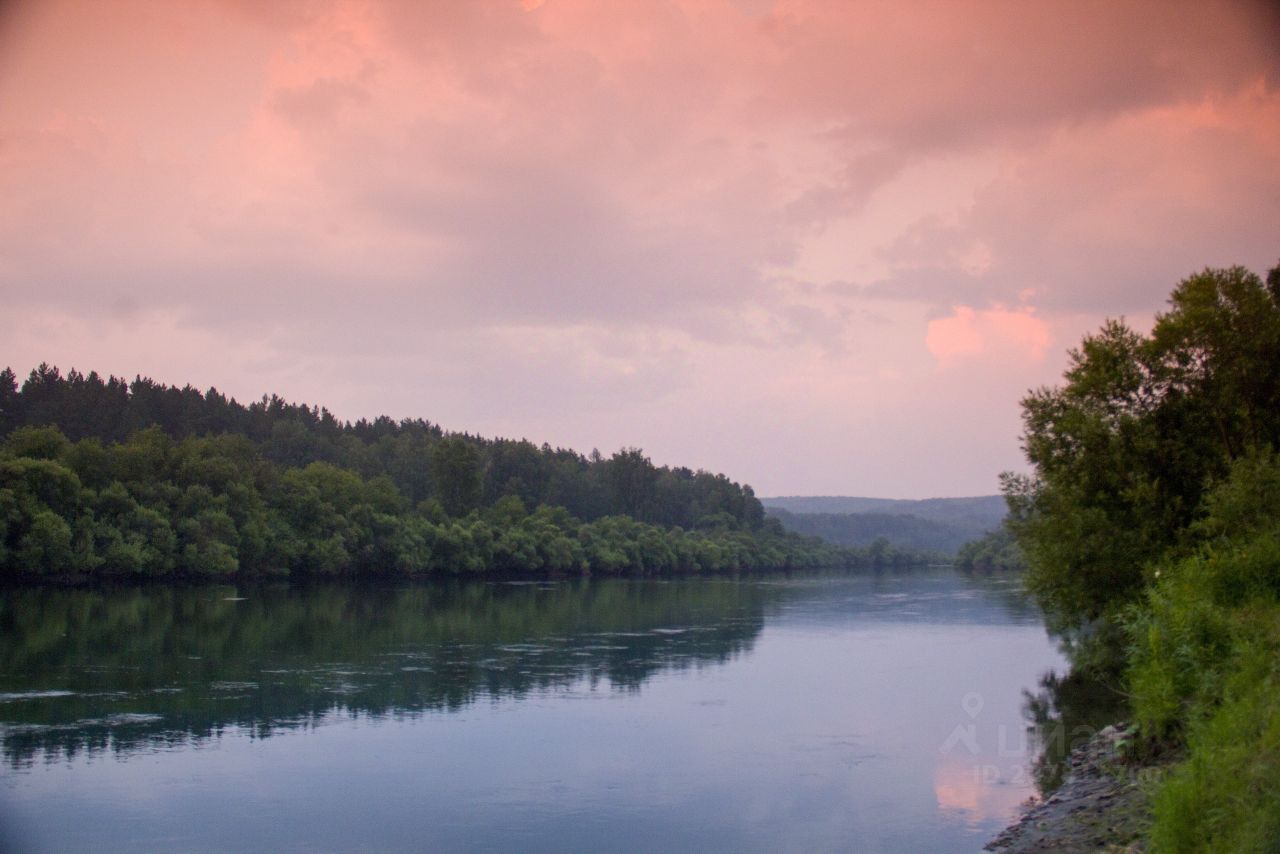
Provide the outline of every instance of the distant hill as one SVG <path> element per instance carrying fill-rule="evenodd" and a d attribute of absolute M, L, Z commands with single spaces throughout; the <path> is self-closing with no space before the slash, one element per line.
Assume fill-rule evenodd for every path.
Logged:
<path fill-rule="evenodd" d="M 969 518 L 988 520 L 998 523 L 1006 513 L 1005 500 L 1000 494 L 974 497 L 913 499 L 894 499 L 842 496 L 794 496 L 766 497 L 759 499 L 768 508 L 780 508 L 797 514 L 820 513 L 836 514 L 879 513 L 898 515 L 912 515 L 935 521 L 957 521 Z"/>
<path fill-rule="evenodd" d="M 1003 496 L 987 496 L 911 500 L 837 496 L 797 496 L 761 498 L 768 514 L 779 519 L 786 528 L 803 534 L 816 535 L 836 544 L 865 546 L 882 536 L 895 546 L 934 550 L 953 553 L 962 545 L 998 527 L 1007 513 Z"/>

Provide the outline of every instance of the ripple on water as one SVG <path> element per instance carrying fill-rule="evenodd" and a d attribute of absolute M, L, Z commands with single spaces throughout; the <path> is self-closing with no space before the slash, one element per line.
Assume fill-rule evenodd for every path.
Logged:
<path fill-rule="evenodd" d="M 18 702 L 22 701 L 73 696 L 77 693 L 69 690 L 55 690 L 49 690 L 18 692 L 0 693 L 0 703 Z"/>
<path fill-rule="evenodd" d="M 142 724 L 158 722 L 163 719 L 161 715 L 152 713 L 124 712 L 111 715 L 104 719 L 108 726 L 118 726 L 134 724 Z"/>
<path fill-rule="evenodd" d="M 26 733 L 38 733 L 60 731 L 69 731 L 74 732 L 96 727 L 119 727 L 154 723 L 164 719 L 160 714 L 133 712 L 121 712 L 104 717 L 84 718 L 64 723 L 48 724 L 24 723 L 9 723 L 0 725 L 0 730 L 7 734 Z"/>

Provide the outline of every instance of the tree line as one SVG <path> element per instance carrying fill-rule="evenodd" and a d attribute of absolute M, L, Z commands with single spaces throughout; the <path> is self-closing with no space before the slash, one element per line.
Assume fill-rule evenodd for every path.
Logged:
<path fill-rule="evenodd" d="M 462 433 L 447 434 L 441 427 L 423 419 L 338 421 L 326 408 L 290 403 L 275 394 L 245 405 L 213 388 L 203 392 L 191 386 L 168 386 L 140 376 L 132 380 L 72 370 L 64 375 L 56 368 L 42 363 L 20 386 L 12 369 L 0 370 L 0 436 L 22 426 L 56 426 L 71 442 L 94 438 L 107 445 L 123 442 L 139 431 L 154 426 L 172 439 L 225 435 L 242 436 L 254 444 L 265 459 L 284 467 L 301 468 L 315 462 L 329 463 L 368 478 L 386 476 L 411 503 L 435 498 L 451 516 L 462 516 L 512 494 L 529 507 L 548 504 L 562 507 L 584 521 L 620 514 L 661 526 L 696 527 L 706 518 L 725 512 L 738 524 L 757 529 L 764 513 L 750 486 L 741 486 L 722 475 L 682 468 L 655 467 L 639 449 L 627 448 L 604 459 L 597 450 L 588 455 L 523 440 L 489 439 Z"/>
<path fill-rule="evenodd" d="M 1034 391 L 1023 400 L 1024 446 L 1033 473 L 1003 477 L 1012 531 L 1028 564 L 1028 584 L 1068 642 L 1077 668 L 1105 672 L 1122 682 L 1140 731 L 1139 747 L 1153 754 L 1182 756 L 1155 788 L 1151 850 L 1275 850 L 1280 823 L 1280 266 L 1263 278 L 1241 267 L 1205 270 L 1180 282 L 1148 335 L 1114 319 L 1072 351 L 1062 386 Z"/>
<path fill-rule="evenodd" d="M 0 372 L 0 568 L 7 576 L 96 575 L 154 577 L 176 576 L 394 574 L 521 572 L 682 573 L 900 564 L 918 561 L 923 556 L 878 543 L 867 549 L 844 549 L 786 532 L 765 516 L 750 487 L 704 471 L 656 466 L 638 449 L 626 448 L 607 458 L 518 441 L 449 433 L 424 420 L 340 422 L 325 410 L 267 397 L 246 406 L 217 392 L 165 386 L 140 377 L 131 382 L 40 365 L 19 388 L 12 370 Z"/>

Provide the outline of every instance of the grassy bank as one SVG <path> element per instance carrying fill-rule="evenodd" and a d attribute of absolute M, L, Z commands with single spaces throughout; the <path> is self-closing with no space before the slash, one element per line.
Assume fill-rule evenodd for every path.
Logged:
<path fill-rule="evenodd" d="M 1136 718 L 1152 749 L 1170 743 L 1187 746 L 1187 758 L 1159 785 L 1154 795 L 1153 850 L 1280 851 L 1280 460 L 1270 451 L 1238 461 L 1228 479 L 1206 496 L 1206 515 L 1190 532 L 1199 542 L 1182 557 L 1172 557 L 1156 565 L 1145 602 L 1130 611 L 1130 681 Z"/>

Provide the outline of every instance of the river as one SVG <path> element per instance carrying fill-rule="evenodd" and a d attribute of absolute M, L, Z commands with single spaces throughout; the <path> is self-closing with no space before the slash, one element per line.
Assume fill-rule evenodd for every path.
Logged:
<path fill-rule="evenodd" d="M 1036 730 L 1028 725 L 1029 697 L 1064 660 L 1013 576 L 967 577 L 945 568 L 873 575 L 390 585 L 128 587 L 116 589 L 8 589 L 0 616 L 0 847 L 15 851 L 885 851 L 977 851 L 1035 791 Z"/>

